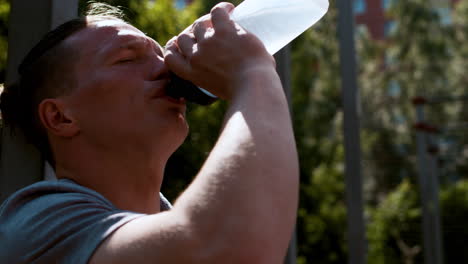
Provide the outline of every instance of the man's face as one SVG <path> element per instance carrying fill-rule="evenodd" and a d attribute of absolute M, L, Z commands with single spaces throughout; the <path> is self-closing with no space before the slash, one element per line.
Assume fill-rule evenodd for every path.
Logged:
<path fill-rule="evenodd" d="M 143 152 L 155 147 L 166 148 L 173 152 L 183 141 L 188 133 L 188 128 L 185 118 L 186 105 L 183 101 L 170 98 L 165 95 L 165 88 L 168 83 L 168 70 L 164 63 L 162 49 L 156 42 L 135 28 L 123 22 L 116 20 L 94 21 L 85 29 L 73 35 L 65 41 L 65 45 L 72 45 L 77 52 L 79 60 L 75 62 L 74 73 L 76 85 L 70 95 L 66 97 L 73 115 L 78 121 L 81 133 L 87 141 L 94 145 L 112 150 L 124 150 L 138 149 Z"/>

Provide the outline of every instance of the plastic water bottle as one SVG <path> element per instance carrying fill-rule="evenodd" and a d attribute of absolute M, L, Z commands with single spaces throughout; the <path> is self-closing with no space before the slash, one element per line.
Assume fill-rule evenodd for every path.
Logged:
<path fill-rule="evenodd" d="M 327 12 L 329 5 L 328 0 L 246 0 L 235 8 L 231 16 L 232 20 L 237 23 L 245 29 L 258 37 L 263 43 L 270 54 L 274 54 L 289 43 L 322 18 Z"/>
<path fill-rule="evenodd" d="M 257 36 L 263 43 L 270 54 L 274 54 L 289 43 L 322 18 L 328 10 L 329 4 L 328 0 L 246 0 L 235 8 L 231 15 L 232 20 L 236 22 L 246 30 Z M 205 90 L 197 87 L 189 82 L 174 75 L 172 86 L 168 91 L 170 96 L 177 97 L 184 97 L 189 101 L 203 105 L 207 105 L 217 100 L 217 97 Z"/>

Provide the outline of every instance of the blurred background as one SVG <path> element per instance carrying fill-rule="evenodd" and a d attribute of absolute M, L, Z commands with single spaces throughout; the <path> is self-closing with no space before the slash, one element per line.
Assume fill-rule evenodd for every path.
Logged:
<path fill-rule="evenodd" d="M 468 0 L 351 0 L 355 22 L 356 57 L 358 62 L 357 76 L 360 93 L 360 128 L 362 156 L 362 170 L 366 255 L 367 263 L 424 263 L 423 233 L 431 230 L 423 228 L 423 207 L 425 194 L 422 193 L 421 179 L 429 179 L 437 196 L 441 231 L 440 241 L 444 263 L 468 263 L 468 227 L 465 223 L 468 218 L 468 76 L 465 72 L 468 67 Z M 291 108 L 300 158 L 301 178 L 300 201 L 297 224 L 297 263 L 347 263 L 349 254 L 347 236 L 347 213 L 344 174 L 343 120 L 340 66 L 337 0 L 330 0 L 330 10 L 324 19 L 303 34 L 290 45 Z M 188 117 L 192 133 L 171 159 L 167 168 L 162 192 L 172 201 L 190 183 L 210 151 L 217 138 L 226 105 L 222 101 L 208 107 L 189 105 Z M 163 45 L 171 38 L 220 1 L 212 0 L 128 0 L 102 1 L 123 8 L 127 20 Z M 0 0 L 0 84 L 5 81 L 7 60 L 10 1 Z M 84 12 L 87 1 L 80 1 L 80 12 Z M 242 1 L 231 1 L 236 4 Z"/>

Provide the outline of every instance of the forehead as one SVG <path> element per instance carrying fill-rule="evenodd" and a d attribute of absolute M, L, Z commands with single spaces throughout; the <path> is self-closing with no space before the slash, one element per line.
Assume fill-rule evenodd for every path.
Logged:
<path fill-rule="evenodd" d="M 82 55 L 86 55 L 86 53 L 97 55 L 100 53 L 126 45 L 132 42 L 154 42 L 157 46 L 161 48 L 161 46 L 138 29 L 123 21 L 115 19 L 101 19 L 103 20 L 89 21 L 87 27 L 71 36 L 64 41 L 65 45 L 76 48 Z"/>

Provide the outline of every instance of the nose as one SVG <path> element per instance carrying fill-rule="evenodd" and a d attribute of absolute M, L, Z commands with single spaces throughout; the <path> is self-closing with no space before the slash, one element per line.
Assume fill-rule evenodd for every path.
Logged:
<path fill-rule="evenodd" d="M 150 71 L 149 76 L 149 80 L 169 79 L 170 75 L 168 67 L 166 66 L 164 62 L 164 58 L 158 54 L 153 54 L 155 55 L 150 56 L 149 60 L 150 68 L 149 66 Z"/>

